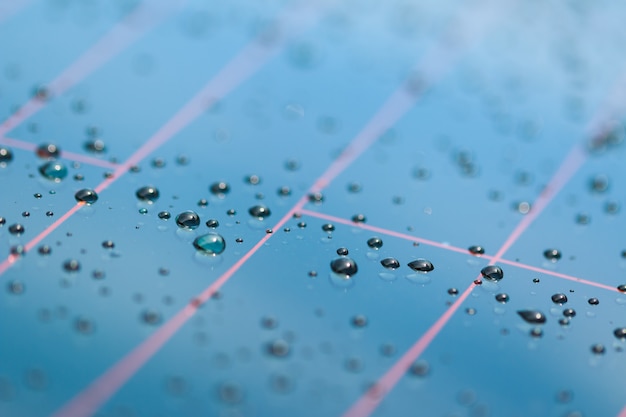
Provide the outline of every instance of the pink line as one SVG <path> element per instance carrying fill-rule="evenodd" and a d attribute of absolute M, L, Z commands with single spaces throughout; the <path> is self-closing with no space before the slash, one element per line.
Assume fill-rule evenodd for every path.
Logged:
<path fill-rule="evenodd" d="M 350 220 L 345 219 L 301 208 L 300 213 L 313 217 L 323 219 L 337 223 L 348 225 L 362 229 L 372 231 L 378 233 L 383 234 L 418 243 L 468 255 L 470 254 L 468 250 L 461 248 L 452 246 L 422 238 L 417 237 L 402 233 L 362 223 L 356 223 Z M 480 258 L 491 259 L 490 255 L 481 255 Z"/>
<path fill-rule="evenodd" d="M 561 273 L 540 268 L 529 265 L 507 260 L 503 259 L 499 259 L 497 262 L 510 265 L 540 273 L 553 276 L 564 279 L 595 287 L 600 288 L 614 292 L 619 292 L 615 286 L 611 287 L 611 286 L 596 282 Z"/>
<path fill-rule="evenodd" d="M 362 229 L 399 238 L 405 240 L 464 254 L 469 255 L 469 250 L 448 245 L 383 228 L 362 223 L 356 223 L 350 220 L 337 217 L 305 209 L 300 209 L 299 213 L 337 223 L 343 224 Z M 521 263 L 500 258 L 497 262 L 540 273 L 600 288 L 614 292 L 619 292 L 616 287 L 612 287 L 608 285 L 588 280 L 565 274 Z M 494 263 L 495 256 L 491 256 L 487 254 L 483 254 L 479 258 L 490 260 Z"/>
<path fill-rule="evenodd" d="M 181 2 L 158 2 L 162 7 L 152 7 L 156 2 L 145 1 L 138 6 L 120 22 L 119 22 L 57 77 L 47 85 L 47 91 L 52 96 L 60 95 L 85 78 L 166 18 L 170 16 L 174 7 L 179 7 Z M 0 138 L 43 108 L 48 102 L 45 100 L 34 97 L 24 104 L 12 115 L 0 125 Z"/>
<path fill-rule="evenodd" d="M 90 165 L 98 166 L 111 169 L 117 168 L 119 164 L 84 155 L 66 151 L 62 151 L 60 156 L 64 159 L 79 162 Z M 4 137 L 0 137 L 0 142 L 13 147 L 30 151 L 34 151 L 37 147 L 37 145 L 27 142 L 11 138 Z"/>
<path fill-rule="evenodd" d="M 33 0 L 11 0 L 9 1 L 4 1 L 0 6 L 0 23 L 2 23 L 6 20 L 20 11 L 30 4 Z"/>

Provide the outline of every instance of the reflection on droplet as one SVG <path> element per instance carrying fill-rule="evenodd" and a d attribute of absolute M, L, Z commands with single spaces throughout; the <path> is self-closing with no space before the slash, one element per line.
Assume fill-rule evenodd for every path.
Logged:
<path fill-rule="evenodd" d="M 151 186 L 146 186 L 139 188 L 136 192 L 136 196 L 139 200 L 149 202 L 153 202 L 158 199 L 160 194 L 158 188 Z"/>
<path fill-rule="evenodd" d="M 425 259 L 419 258 L 417 259 L 412 261 L 407 264 L 407 266 L 413 270 L 418 272 L 427 273 L 435 269 L 432 263 Z"/>
<path fill-rule="evenodd" d="M 494 281 L 498 281 L 502 279 L 503 277 L 503 271 L 499 266 L 495 265 L 488 265 L 481 270 L 481 273 L 484 278 L 488 280 Z"/>
<path fill-rule="evenodd" d="M 57 182 L 61 181 L 68 175 L 68 171 L 65 165 L 57 161 L 48 161 L 39 167 L 39 171 L 41 175 L 47 179 Z"/>
<path fill-rule="evenodd" d="M 379 249 L 383 246 L 383 242 L 381 238 L 377 237 L 373 237 L 369 239 L 368 238 L 367 244 L 370 248 L 375 249 Z"/>
<path fill-rule="evenodd" d="M 200 223 L 200 218 L 198 214 L 192 211 L 184 211 L 176 216 L 176 223 L 181 229 L 192 230 L 196 229 Z"/>
<path fill-rule="evenodd" d="M 75 193 L 75 198 L 77 202 L 81 202 L 87 204 L 91 204 L 95 203 L 98 199 L 98 195 L 97 194 L 94 190 L 88 189 L 82 189 Z"/>
<path fill-rule="evenodd" d="M 546 318 L 544 314 L 537 310 L 521 310 L 517 312 L 522 319 L 529 323 L 536 324 L 542 324 L 546 322 Z"/>
<path fill-rule="evenodd" d="M 389 258 L 385 258 L 380 261 L 381 264 L 384 268 L 394 270 L 400 267 L 400 263 L 397 259 L 390 257 Z"/>
<path fill-rule="evenodd" d="M 204 254 L 211 255 L 216 255 L 221 253 L 225 250 L 226 244 L 224 238 L 220 235 L 216 233 L 210 233 L 197 237 L 193 242 L 193 244 L 196 249 Z"/>
<path fill-rule="evenodd" d="M 263 219 L 269 216 L 270 216 L 271 212 L 269 208 L 263 205 L 255 205 L 249 209 L 249 214 L 254 217 L 259 219 Z"/>

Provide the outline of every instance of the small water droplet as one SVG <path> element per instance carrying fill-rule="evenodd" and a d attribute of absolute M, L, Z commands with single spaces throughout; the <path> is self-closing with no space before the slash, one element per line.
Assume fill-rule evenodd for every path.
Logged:
<path fill-rule="evenodd" d="M 158 215 L 159 219 L 166 220 L 170 219 L 171 217 L 171 213 L 167 211 L 162 211 L 158 213 Z"/>
<path fill-rule="evenodd" d="M 559 304 L 560 305 L 565 304 L 568 300 L 566 295 L 562 293 L 559 293 L 552 295 L 551 299 L 555 304 Z"/>
<path fill-rule="evenodd" d="M 468 250 L 472 255 L 477 256 L 483 255 L 485 253 L 485 249 L 482 246 L 476 245 L 468 247 Z"/>
<path fill-rule="evenodd" d="M 561 260 L 562 255 L 560 251 L 556 249 L 548 249 L 543 252 L 544 257 L 548 260 L 552 262 L 557 262 L 560 258 Z"/>
<path fill-rule="evenodd" d="M 385 258 L 380 261 L 381 264 L 384 268 L 394 270 L 400 267 L 400 263 L 397 259 L 390 257 L 389 258 Z"/>
<path fill-rule="evenodd" d="M 361 214 L 356 214 L 351 217 L 352 221 L 356 223 L 364 223 L 366 222 L 366 218 L 365 215 Z"/>
<path fill-rule="evenodd" d="M 495 265 L 488 265 L 481 270 L 481 273 L 484 278 L 491 281 L 498 281 L 502 279 L 504 274 L 503 275 L 503 271 L 499 266 Z"/>
<path fill-rule="evenodd" d="M 546 322 L 546 318 L 544 314 L 539 311 L 535 310 L 521 310 L 517 312 L 523 320 L 529 323 L 536 324 L 542 324 Z"/>
<path fill-rule="evenodd" d="M 193 244 L 196 249 L 204 254 L 211 255 L 216 255 L 221 253 L 225 250 L 226 244 L 224 238 L 220 235 L 216 233 L 210 233 L 197 237 L 193 242 Z"/>
<path fill-rule="evenodd" d="M 564 316 L 570 318 L 576 316 L 576 312 L 575 310 L 571 308 L 568 308 L 564 310 L 563 313 Z"/>
<path fill-rule="evenodd" d="M 270 216 L 271 212 L 269 208 L 263 205 L 255 205 L 249 209 L 249 214 L 253 217 L 257 218 L 260 220 Z"/>
<path fill-rule="evenodd" d="M 153 202 L 158 199 L 160 195 L 159 191 L 156 187 L 152 186 L 145 186 L 140 188 L 136 192 L 136 196 L 139 200 L 147 202 Z"/>
<path fill-rule="evenodd" d="M 593 344 L 591 348 L 592 353 L 597 354 L 604 354 L 606 350 L 603 344 Z"/>
<path fill-rule="evenodd" d="M 221 198 L 226 197 L 224 196 L 230 192 L 230 187 L 228 183 L 221 181 L 213 183 L 209 188 L 209 191 L 213 194 Z"/>
<path fill-rule="evenodd" d="M 59 157 L 61 152 L 59 148 L 54 144 L 50 143 L 46 143 L 40 145 L 36 150 L 36 154 L 39 158 L 46 159 L 55 159 Z"/>
<path fill-rule="evenodd" d="M 498 293 L 500 294 L 496 294 L 495 298 L 497 302 L 503 303 L 503 304 L 508 302 L 509 300 L 509 295 L 505 293 Z"/>
<path fill-rule="evenodd" d="M 72 259 L 68 260 L 66 260 L 63 264 L 63 269 L 68 272 L 76 272 L 80 270 L 81 266 L 78 260 Z"/>
<path fill-rule="evenodd" d="M 91 204 L 95 203 L 98 199 L 98 195 L 97 194 L 94 190 L 88 189 L 82 189 L 75 193 L 75 198 L 77 202 L 81 202 L 87 204 Z"/>
<path fill-rule="evenodd" d="M 181 229 L 192 230 L 196 229 L 200 223 L 200 218 L 198 214 L 192 211 L 184 211 L 176 216 L 176 223 Z"/>
<path fill-rule="evenodd" d="M 55 182 L 59 182 L 63 180 L 67 175 L 68 171 L 65 165 L 60 162 L 56 161 L 48 161 L 39 167 L 39 171 L 41 175 L 47 179 L 51 180 Z"/>
<path fill-rule="evenodd" d="M 377 237 L 373 237 L 367 240 L 367 244 L 370 248 L 378 250 L 379 249 L 383 246 L 383 242 L 381 238 Z"/>
<path fill-rule="evenodd" d="M 281 339 L 277 339 L 267 344 L 267 352 L 271 355 L 275 357 L 282 358 L 288 356 L 290 352 L 290 347 L 289 343 L 285 340 Z"/>
<path fill-rule="evenodd" d="M 344 247 L 341 247 L 336 250 L 336 253 L 341 256 L 347 256 L 349 253 L 348 249 Z"/>
<path fill-rule="evenodd" d="M 9 230 L 8 228 L 10 234 L 19 236 L 25 232 L 25 228 L 23 225 L 19 224 L 16 223 L 9 226 Z"/>
<path fill-rule="evenodd" d="M 346 277 L 350 277 L 356 274 L 358 270 L 358 267 L 356 263 L 353 259 L 346 257 L 342 257 L 331 261 L 330 266 L 332 271 L 337 274 Z"/>
<path fill-rule="evenodd" d="M 599 300 L 596 298 L 589 298 L 588 301 L 589 304 L 592 305 L 597 305 L 599 304 Z"/>
<path fill-rule="evenodd" d="M 435 269 L 432 263 L 425 259 L 419 258 L 417 259 L 412 261 L 407 264 L 407 266 L 413 270 L 418 272 L 427 273 Z"/>

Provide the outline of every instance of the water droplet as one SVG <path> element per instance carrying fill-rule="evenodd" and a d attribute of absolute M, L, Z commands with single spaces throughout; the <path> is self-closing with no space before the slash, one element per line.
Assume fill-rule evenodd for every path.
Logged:
<path fill-rule="evenodd" d="M 259 176 L 255 175 L 250 175 L 244 178 L 245 182 L 252 185 L 256 185 L 260 184 L 261 180 L 261 179 Z"/>
<path fill-rule="evenodd" d="M 255 205 L 249 209 L 249 214 L 252 216 L 261 220 L 265 218 L 270 216 L 271 212 L 269 208 L 265 206 L 261 205 Z"/>
<path fill-rule="evenodd" d="M 626 327 L 622 327 L 620 328 L 616 328 L 614 331 L 614 336 L 619 339 L 626 339 Z"/>
<path fill-rule="evenodd" d="M 271 342 L 267 345 L 267 352 L 271 355 L 275 357 L 279 357 L 280 358 L 288 356 L 290 352 L 290 347 L 287 341 L 282 339 L 278 339 Z"/>
<path fill-rule="evenodd" d="M 192 211 L 184 211 L 176 216 L 176 223 L 180 228 L 190 230 L 196 229 L 200 223 L 200 218 L 198 214 Z"/>
<path fill-rule="evenodd" d="M 356 223 L 364 223 L 366 222 L 366 218 L 365 215 L 361 214 L 356 214 L 351 217 L 352 221 Z"/>
<path fill-rule="evenodd" d="M 551 299 L 555 304 L 559 304 L 560 305 L 565 304 L 568 300 L 566 295 L 562 293 L 559 293 L 552 295 Z"/>
<path fill-rule="evenodd" d="M 529 323 L 536 324 L 542 324 L 546 322 L 546 318 L 544 314 L 539 311 L 535 310 L 521 310 L 517 312 L 523 320 Z"/>
<path fill-rule="evenodd" d="M 143 311 L 141 315 L 141 319 L 144 323 L 152 325 L 156 325 L 160 323 L 162 319 L 161 315 L 158 311 L 149 309 L 147 309 Z"/>
<path fill-rule="evenodd" d="M 162 211 L 158 213 L 158 215 L 159 219 L 166 220 L 170 219 L 171 217 L 171 213 L 166 211 Z"/>
<path fill-rule="evenodd" d="M 11 150 L 7 148 L 3 147 L 0 146 L 0 164 L 1 166 L 5 166 L 10 162 L 11 162 L 13 158 L 13 154 Z"/>
<path fill-rule="evenodd" d="M 104 141 L 100 139 L 93 139 L 95 140 L 90 140 L 84 143 L 84 147 L 88 152 L 97 153 L 102 153 L 106 151 L 106 147 Z"/>
<path fill-rule="evenodd" d="M 599 304 L 599 300 L 596 298 L 591 298 L 587 300 L 590 305 L 597 305 Z"/>
<path fill-rule="evenodd" d="M 337 274 L 346 277 L 350 277 L 356 274 L 358 270 L 358 267 L 356 263 L 353 259 L 346 257 L 342 257 L 331 261 L 330 266 L 332 271 Z"/>
<path fill-rule="evenodd" d="M 571 308 L 568 308 L 564 310 L 563 313 L 564 316 L 570 318 L 575 316 L 576 315 L 576 311 L 575 310 Z"/>
<path fill-rule="evenodd" d="M 381 264 L 384 268 L 394 270 L 400 267 L 400 263 L 397 259 L 390 257 L 389 258 L 385 258 L 380 261 Z"/>
<path fill-rule="evenodd" d="M 496 301 L 497 301 L 501 303 L 507 303 L 509 300 L 509 295 L 505 293 L 499 293 L 498 295 L 497 293 L 495 297 Z"/>
<path fill-rule="evenodd" d="M 139 200 L 147 202 L 153 202 L 158 199 L 160 195 L 159 191 L 156 187 L 150 186 L 145 186 L 140 188 L 136 192 L 136 196 Z"/>
<path fill-rule="evenodd" d="M 78 260 L 72 259 L 68 260 L 66 260 L 63 264 L 63 269 L 68 272 L 76 272 L 80 270 L 81 266 Z"/>
<path fill-rule="evenodd" d="M 415 271 L 420 272 L 427 273 L 435 269 L 432 263 L 425 259 L 419 258 L 417 259 L 412 261 L 407 264 L 408 267 Z"/>
<path fill-rule="evenodd" d="M 449 295 L 453 295 L 454 296 L 458 295 L 458 291 L 459 292 L 457 288 L 449 288 L 447 291 Z"/>
<path fill-rule="evenodd" d="M 560 258 L 561 260 L 562 255 L 560 251 L 556 249 L 548 249 L 543 252 L 544 257 L 548 260 L 552 262 L 557 262 Z"/>
<path fill-rule="evenodd" d="M 67 175 L 68 171 L 65 165 L 59 162 L 55 161 L 48 161 L 39 167 L 39 171 L 42 176 L 48 179 L 53 181 L 58 182 L 62 181 Z"/>
<path fill-rule="evenodd" d="M 220 182 L 216 182 L 214 183 L 209 187 L 209 191 L 213 194 L 221 198 L 222 198 L 227 194 L 230 192 L 230 187 L 228 183 L 221 181 Z"/>
<path fill-rule="evenodd" d="M 502 279 L 504 274 L 503 275 L 503 271 L 499 266 L 495 265 L 488 265 L 481 270 L 481 273 L 484 278 L 491 281 L 498 281 Z"/>
<path fill-rule="evenodd" d="M 220 235 L 216 233 L 210 233 L 197 237 L 193 242 L 193 244 L 196 249 L 204 254 L 211 255 L 216 255 L 221 253 L 225 250 L 226 244 L 224 238 Z"/>
<path fill-rule="evenodd" d="M 597 354 L 604 354 L 606 350 L 603 344 L 593 344 L 591 348 L 592 353 Z"/>
<path fill-rule="evenodd" d="M 609 180 L 608 176 L 603 174 L 599 174 L 592 177 L 589 181 L 589 187 L 592 192 L 603 193 L 607 191 L 609 187 Z"/>
<path fill-rule="evenodd" d="M 472 255 L 477 256 L 483 255 L 485 253 L 485 249 L 482 246 L 476 245 L 468 247 L 468 250 Z"/>
<path fill-rule="evenodd" d="M 59 148 L 55 145 L 51 143 L 46 143 L 39 146 L 36 150 L 36 155 L 43 159 L 55 159 L 59 157 L 61 152 Z"/>
<path fill-rule="evenodd" d="M 367 244 L 370 248 L 375 249 L 379 249 L 383 246 L 383 242 L 381 238 L 377 237 L 373 237 L 369 239 L 368 238 Z"/>
<path fill-rule="evenodd" d="M 344 247 L 341 247 L 336 250 L 336 253 L 341 256 L 347 256 L 349 253 L 348 249 Z"/>
<path fill-rule="evenodd" d="M 25 228 L 23 225 L 19 224 L 16 223 L 9 226 L 9 232 L 10 234 L 19 236 L 25 232 Z"/>
<path fill-rule="evenodd" d="M 91 204 L 95 203 L 98 199 L 98 195 L 97 194 L 94 190 L 88 189 L 82 189 L 75 193 L 75 198 L 77 202 L 81 202 L 87 204 Z"/>
<path fill-rule="evenodd" d="M 207 227 L 212 228 L 216 228 L 220 225 L 219 224 L 218 220 L 214 219 L 210 219 L 205 223 Z"/>
<path fill-rule="evenodd" d="M 113 241 L 111 240 L 107 240 L 102 242 L 102 247 L 107 249 L 111 249 L 115 247 L 115 245 Z"/>

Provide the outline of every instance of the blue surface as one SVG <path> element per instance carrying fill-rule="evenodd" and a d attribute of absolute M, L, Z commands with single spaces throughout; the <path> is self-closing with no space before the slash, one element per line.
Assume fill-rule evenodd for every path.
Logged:
<path fill-rule="evenodd" d="M 247 253 L 299 201 L 418 64 L 424 62 L 446 29 L 465 16 L 462 2 L 347 2 L 323 5 L 315 25 L 295 37 L 252 76 L 139 163 L 140 171 L 127 173 L 102 192 L 94 205 L 84 206 L 0 276 L 0 416 L 49 416 L 157 330 Z M 340 416 L 414 344 L 455 301 L 448 289 L 465 290 L 490 260 L 334 222 L 333 233 L 322 231 L 323 219 L 305 214 L 282 225 L 188 322 L 95 413 L 99 416 Z M 323 204 L 306 203 L 305 209 L 347 220 L 364 213 L 367 225 L 463 248 L 481 244 L 493 256 L 524 217 L 515 207 L 521 202 L 533 203 L 573 146 L 589 139 L 587 125 L 615 88 L 624 67 L 624 6 L 616 2 L 522 3 L 508 6 L 490 29 L 453 62 L 404 116 L 323 190 Z M 626 403 L 624 341 L 613 336 L 614 328 L 626 326 L 626 294 L 502 263 L 505 279 L 476 287 L 418 360 L 429 365 L 427 376 L 404 375 L 374 411 L 373 416 L 617 416 Z M 123 162 L 147 140 L 291 2 L 244 0 L 218 3 L 190 2 L 5 135 L 30 144 L 55 143 L 63 150 L 107 161 Z M 625 151 L 621 145 L 591 156 L 502 258 L 614 287 L 624 283 L 623 211 L 607 212 L 606 203 L 624 204 Z M 3 121 L 32 96 L 34 88 L 52 80 L 136 6 L 134 2 L 72 2 L 35 0 L 0 23 L 0 117 Z M 45 162 L 29 150 L 9 146 L 15 158 L 0 169 L 0 255 L 3 262 L 13 246 L 25 245 L 75 204 L 74 192 L 100 184 L 109 169 L 62 158 L 70 173 L 60 184 L 42 178 L 37 168 Z M 343 246 L 360 267 L 350 287 L 335 286 L 329 265 Z M 198 255 L 191 242 L 209 230 L 223 235 L 227 249 L 215 258 Z M 534 337 L 516 311 L 533 308 L 547 314 L 542 337 Z M 197 231 L 179 230 L 173 218 L 184 210 L 195 210 L 202 220 Z M 89 126 L 97 127 L 107 151 L 90 155 L 84 148 Z M 161 197 L 153 204 L 138 201 L 134 192 L 145 184 L 157 186 Z M 416 275 L 405 264 L 418 257 L 432 261 L 435 271 Z M 290 348 L 286 358 L 268 355 L 268 342 L 284 340 Z M 247 210 L 258 203 L 271 208 L 271 215 L 262 221 L 252 218 Z M 599 174 L 610 178 L 607 191 L 591 191 L 589 181 Z M 226 181 L 232 190 L 222 199 L 208 189 L 216 181 Z M 397 257 L 402 267 L 389 272 L 379 264 L 384 257 Z M 542 255 L 549 248 L 561 249 L 563 258 L 554 264 Z M 567 306 L 578 312 L 567 327 L 558 322 Z M 80 261 L 80 272 L 66 272 L 62 264 L 71 258 Z M 383 238 L 383 247 L 373 251 L 365 242 L 374 235 Z M 554 293 L 565 293 L 570 300 L 562 307 L 550 301 Z M 27 231 L 16 237 L 7 230 L 17 222 Z M 146 310 L 158 314 L 158 324 L 145 323 Z M 358 314 L 368 318 L 363 328 L 351 324 Z M 504 291 L 511 301 L 501 305 L 493 297 Z M 90 324 L 90 332 L 77 331 L 78 319 Z M 42 257 L 36 249 L 45 243 L 53 250 Z M 256 186 L 244 181 L 249 174 L 262 178 Z M 221 223 L 215 231 L 204 224 L 211 218 Z M 591 352 L 595 343 L 606 347 L 603 355 Z M 20 295 L 9 290 L 17 282 L 25 287 Z M 473 164 L 469 174 L 459 161 L 466 158 Z M 276 193 L 284 185 L 292 190 L 287 197 Z M 162 210 L 173 214 L 169 221 L 157 217 Z M 273 328 L 262 325 L 269 317 L 277 321 Z M 576 220 L 582 214 L 589 216 L 587 225 Z M 86 105 L 84 112 L 74 110 L 78 101 Z M 112 239 L 113 250 L 101 245 Z"/>

